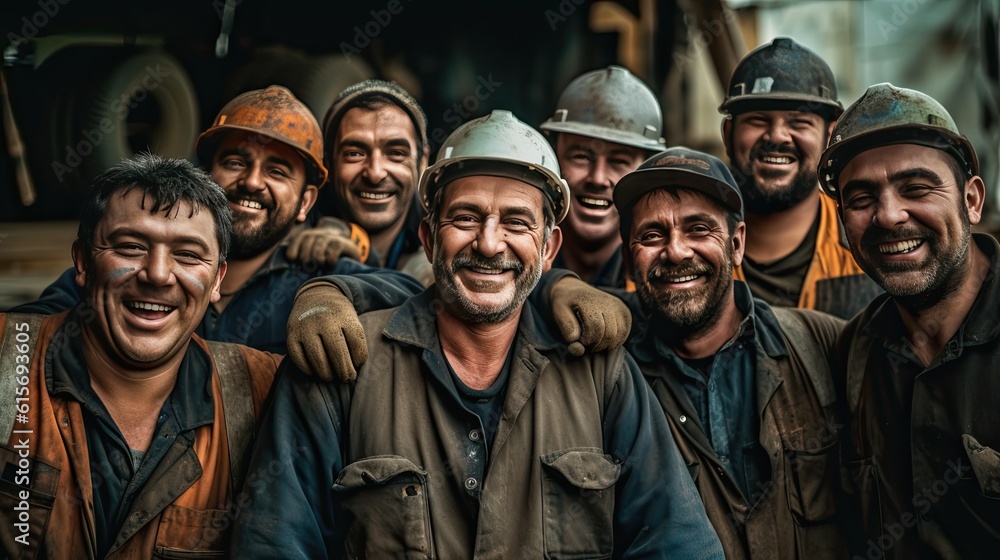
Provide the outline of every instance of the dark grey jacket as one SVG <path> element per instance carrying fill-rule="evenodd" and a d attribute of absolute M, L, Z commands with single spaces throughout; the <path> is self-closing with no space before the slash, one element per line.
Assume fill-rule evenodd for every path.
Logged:
<path fill-rule="evenodd" d="M 665 412 L 674 438 L 690 469 L 709 516 L 720 537 L 728 559 L 841 559 L 846 557 L 846 541 L 837 516 L 838 449 L 833 387 L 828 359 L 843 320 L 827 314 L 803 309 L 773 308 L 756 298 L 749 309 L 756 317 L 756 396 L 759 424 L 759 442 L 770 460 L 771 478 L 755 499 L 745 496 L 717 456 L 670 360 L 658 352 L 651 336 L 633 337 L 629 347 Z M 744 283 L 736 281 L 735 289 L 750 292 Z"/>
<path fill-rule="evenodd" d="M 1000 348 L 1000 244 L 990 235 L 975 233 L 972 240 L 990 257 L 991 266 L 974 304 L 959 330 L 926 369 L 907 349 L 899 313 L 890 295 L 881 295 L 847 325 L 838 344 L 838 355 L 844 358 L 839 387 L 849 420 L 845 441 L 845 466 L 864 532 L 853 547 L 861 557 L 898 558 L 997 558 L 1000 547 Z M 914 380 L 909 419 L 912 477 L 909 481 L 886 475 L 882 461 L 888 443 L 880 426 L 872 423 L 869 408 L 893 406 L 885 402 L 871 402 L 863 389 L 868 376 L 908 375 Z M 907 502 L 894 506 L 903 510 L 897 518 L 887 517 L 887 496 L 905 496 Z"/>
<path fill-rule="evenodd" d="M 528 303 L 524 307 L 514 345 L 503 410 L 492 447 L 488 449 L 480 418 L 464 408 L 441 352 L 433 309 L 437 303 L 432 288 L 398 308 L 362 315 L 370 354 L 354 385 L 317 383 L 290 369 L 280 372 L 247 479 L 252 499 L 238 517 L 233 552 L 236 558 L 362 558 L 722 558 L 722 550 L 662 416 L 635 365 L 623 349 L 578 358 L 570 356 Z"/>

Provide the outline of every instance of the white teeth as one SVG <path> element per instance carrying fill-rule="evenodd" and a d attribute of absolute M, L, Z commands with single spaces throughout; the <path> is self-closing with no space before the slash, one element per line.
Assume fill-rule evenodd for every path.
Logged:
<path fill-rule="evenodd" d="M 239 201 L 239 205 L 245 207 L 253 209 L 262 209 L 263 207 L 259 202 L 247 200 L 248 199 L 242 199 Z"/>
<path fill-rule="evenodd" d="M 611 203 L 607 200 L 595 199 L 587 197 L 580 197 L 580 201 L 583 203 L 596 206 L 604 207 L 608 207 Z"/>
<path fill-rule="evenodd" d="M 361 191 L 359 194 L 361 198 L 376 200 L 381 200 L 389 198 L 391 195 L 391 193 L 377 193 Z"/>
<path fill-rule="evenodd" d="M 885 244 L 877 246 L 881 254 L 904 254 L 912 251 L 922 244 L 922 242 L 918 240 L 907 240 L 898 242 Z"/>
<path fill-rule="evenodd" d="M 787 157 L 782 157 L 764 156 L 760 159 L 767 163 L 776 164 L 788 164 L 792 163 L 791 158 Z"/>
<path fill-rule="evenodd" d="M 468 267 L 473 271 L 477 273 L 494 275 L 503 273 L 506 270 L 499 269 L 495 269 L 472 267 Z"/>
<path fill-rule="evenodd" d="M 131 308 L 152 311 L 168 312 L 174 309 L 173 307 L 164 305 L 144 302 L 133 301 L 126 304 Z"/>
<path fill-rule="evenodd" d="M 696 274 L 679 277 L 664 277 L 664 274 L 660 270 L 654 272 L 654 276 L 657 280 L 662 279 L 670 283 L 682 283 L 690 281 L 697 279 L 700 276 Z"/>

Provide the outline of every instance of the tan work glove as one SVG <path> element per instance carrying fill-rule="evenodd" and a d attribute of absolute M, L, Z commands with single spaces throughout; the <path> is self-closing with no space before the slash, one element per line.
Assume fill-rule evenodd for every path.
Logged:
<path fill-rule="evenodd" d="M 290 241 L 286 249 L 286 256 L 290 261 L 315 263 L 319 267 L 332 267 L 340 257 L 352 258 L 362 263 L 367 260 L 370 250 L 370 241 L 368 235 L 358 226 L 330 216 L 326 216 L 320 219 L 315 227 L 302 231 Z"/>
<path fill-rule="evenodd" d="M 554 320 L 565 340 L 569 344 L 568 349 L 573 356 L 580 356 L 587 352 L 598 352 L 620 346 L 625 342 L 630 332 L 632 319 L 631 312 L 622 300 L 588 284 L 578 278 L 566 276 L 553 285 L 550 296 Z"/>
<path fill-rule="evenodd" d="M 351 300 L 335 285 L 323 283 L 315 283 L 304 287 L 297 293 L 287 324 L 287 339 L 288 355 L 300 370 L 326 381 L 331 381 L 336 378 L 347 383 L 356 379 L 358 369 L 369 359 L 365 334 Z"/>

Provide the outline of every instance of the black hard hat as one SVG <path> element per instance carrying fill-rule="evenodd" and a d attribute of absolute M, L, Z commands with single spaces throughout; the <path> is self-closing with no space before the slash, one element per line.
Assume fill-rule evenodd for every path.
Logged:
<path fill-rule="evenodd" d="M 843 111 L 843 106 L 838 99 L 836 81 L 831 68 L 816 53 L 787 37 L 777 37 L 767 44 L 759 46 L 741 59 L 731 77 L 724 102 L 719 107 L 720 113 L 731 115 L 753 110 L 777 110 L 786 109 L 828 114 L 831 119 L 836 119 Z"/>
<path fill-rule="evenodd" d="M 743 203 L 740 191 L 728 167 L 720 160 L 712 155 L 681 146 L 676 146 L 654 155 L 645 161 L 634 171 L 622 177 L 613 189 L 613 201 L 619 213 L 622 239 L 626 239 L 633 220 L 633 208 L 636 202 L 647 193 L 660 188 L 673 187 L 697 191 L 717 202 L 733 214 L 739 222 L 743 220 Z"/>

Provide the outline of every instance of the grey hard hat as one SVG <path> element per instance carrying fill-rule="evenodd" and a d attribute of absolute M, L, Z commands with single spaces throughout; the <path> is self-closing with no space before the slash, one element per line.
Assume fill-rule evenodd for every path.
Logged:
<path fill-rule="evenodd" d="M 438 188 L 458 178 L 475 175 L 487 175 L 513 178 L 539 188 L 551 203 L 557 224 L 564 219 L 569 210 L 570 194 L 566 182 L 561 178 L 558 161 L 552 147 L 538 131 L 516 118 L 510 111 L 494 110 L 489 115 L 472 120 L 457 128 L 442 144 L 434 164 L 425 169 L 420 178 L 418 193 L 422 206 L 428 211 Z"/>
<path fill-rule="evenodd" d="M 604 69 L 588 72 L 574 79 L 561 94 L 553 116 L 540 125 L 541 130 L 576 134 L 652 151 L 662 150 L 665 146 L 662 136 L 663 116 L 657 97 L 651 89 L 637 77 L 621 66 L 612 65 Z"/>
<path fill-rule="evenodd" d="M 753 110 L 790 109 L 818 113 L 828 113 L 831 119 L 836 119 L 843 111 L 843 106 L 838 99 L 836 81 L 830 66 L 814 52 L 788 37 L 777 37 L 769 43 L 759 46 L 743 57 L 734 70 L 729 83 L 726 97 L 719 109 L 720 113 L 731 115 Z"/>
<path fill-rule="evenodd" d="M 733 213 L 738 221 L 742 221 L 744 213 L 742 196 L 734 178 L 727 165 L 714 156 L 682 146 L 670 148 L 647 159 L 634 171 L 623 176 L 617 183 L 613 192 L 614 203 L 619 213 L 622 239 L 626 239 L 633 220 L 633 209 L 636 202 L 648 192 L 661 188 L 674 187 L 701 192 Z"/>
<path fill-rule="evenodd" d="M 818 170 L 824 192 L 834 198 L 838 197 L 837 175 L 851 159 L 867 149 L 896 144 L 914 144 L 940 149 L 955 157 L 971 176 L 979 174 L 978 158 L 970 141 L 960 133 L 952 117 L 938 101 L 920 91 L 896 87 L 887 82 L 871 85 L 858 100 L 848 107 L 835 126 L 829 145 L 822 155 Z"/>

